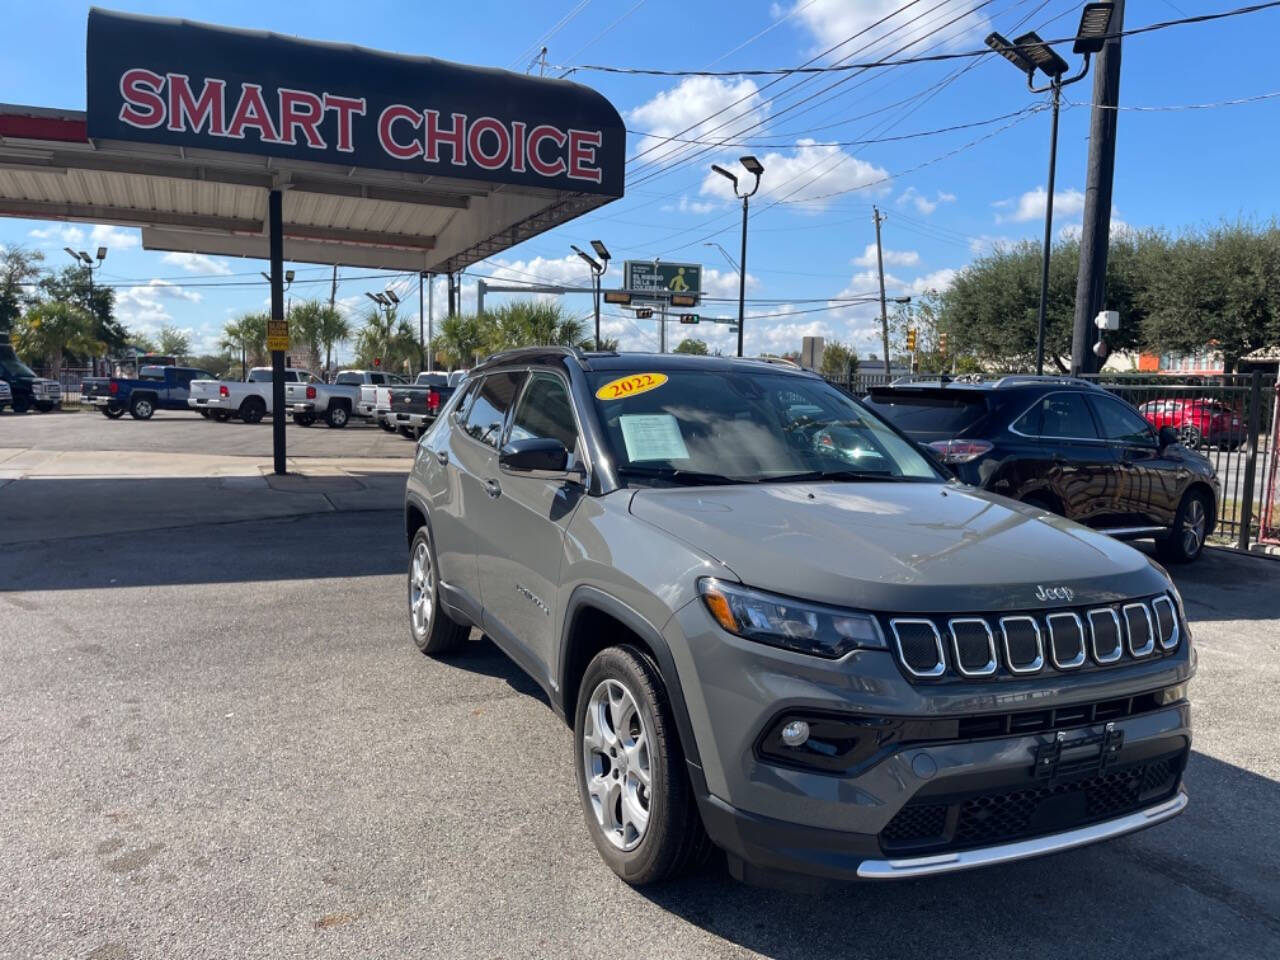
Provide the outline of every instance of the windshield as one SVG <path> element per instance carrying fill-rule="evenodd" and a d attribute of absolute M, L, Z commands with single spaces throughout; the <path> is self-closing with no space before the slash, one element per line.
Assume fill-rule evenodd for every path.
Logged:
<path fill-rule="evenodd" d="M 15 357 L 0 357 L 0 368 L 8 377 L 19 378 L 33 378 L 37 375 L 29 368 Z"/>
<path fill-rule="evenodd" d="M 417 377 L 415 384 L 437 387 L 445 387 L 449 385 L 449 378 L 446 374 L 438 373 L 420 373 Z"/>
<path fill-rule="evenodd" d="M 686 484 L 776 482 L 795 480 L 903 480 L 941 482 L 942 476 L 919 450 L 861 405 L 820 379 L 769 371 L 699 369 L 659 372 L 609 370 L 588 375 L 595 403 L 619 476 L 628 481 Z"/>

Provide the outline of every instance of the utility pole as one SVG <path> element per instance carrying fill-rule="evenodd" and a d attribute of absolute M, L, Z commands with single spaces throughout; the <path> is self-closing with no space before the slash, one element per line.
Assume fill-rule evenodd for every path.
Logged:
<path fill-rule="evenodd" d="M 454 273 L 450 272 L 447 276 L 448 282 L 448 316 L 454 316 L 456 312 L 455 277 Z"/>
<path fill-rule="evenodd" d="M 427 277 L 427 323 L 428 327 L 427 336 L 427 368 L 429 372 L 434 370 L 434 357 L 433 310 L 433 288 L 434 276 L 428 272 Z M 477 313 L 482 312 L 479 303 Z"/>
<path fill-rule="evenodd" d="M 1106 41 L 1097 57 L 1094 79 L 1087 176 L 1072 343 L 1072 374 L 1096 372 L 1100 363 L 1092 351 L 1094 328 L 1093 319 L 1105 305 L 1105 289 L 1115 157 L 1121 57 L 1121 37 L 1116 36 Z M 1109 28 L 1110 34 L 1118 34 L 1124 30 L 1124 0 L 1116 0 Z"/>
<path fill-rule="evenodd" d="M 882 328 L 882 338 L 884 357 L 885 383 L 889 382 L 890 370 L 889 341 L 883 260 L 881 237 L 881 224 L 885 218 L 880 213 L 877 206 L 873 206 L 873 216 L 876 232 L 876 242 Z"/>

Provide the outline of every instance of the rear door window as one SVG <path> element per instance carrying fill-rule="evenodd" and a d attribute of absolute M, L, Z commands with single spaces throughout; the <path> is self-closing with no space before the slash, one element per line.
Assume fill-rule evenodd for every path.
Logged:
<path fill-rule="evenodd" d="M 506 415 L 514 400 L 524 375 L 520 373 L 499 373 L 488 376 L 483 380 L 467 414 L 463 429 L 470 436 L 496 449 L 502 436 Z"/>
<path fill-rule="evenodd" d="M 872 393 L 867 399 L 867 404 L 904 432 L 916 438 L 956 437 L 978 424 L 987 412 L 986 399 L 983 395 L 947 396 L 942 392 L 926 394 L 912 394 L 885 391 Z"/>
<path fill-rule="evenodd" d="M 348 372 L 339 374 L 336 379 L 335 383 L 339 385 L 360 385 L 362 382 L 362 374 Z M 374 376 L 371 382 L 377 383 L 381 381 Z"/>
<path fill-rule="evenodd" d="M 1014 431 L 1029 436 L 1047 439 L 1066 439 L 1095 440 L 1099 438 L 1095 423 L 1081 394 L 1063 392 L 1048 394 L 1039 400 L 1010 426 Z"/>

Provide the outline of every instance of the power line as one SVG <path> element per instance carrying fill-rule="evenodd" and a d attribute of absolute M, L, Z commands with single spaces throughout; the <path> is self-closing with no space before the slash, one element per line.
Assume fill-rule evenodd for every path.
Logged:
<path fill-rule="evenodd" d="M 686 77 L 693 76 L 718 77 L 749 76 L 789 76 L 799 74 L 822 74 L 921 63 L 936 62 L 979 57 L 989 55 L 991 51 L 985 48 L 980 50 L 961 51 L 896 59 L 883 59 L 859 63 L 779 68 L 760 68 L 723 71 L 617 67 L 604 65 L 582 65 L 572 69 L 630 75 Z M 1216 21 L 1260 12 L 1280 6 L 1280 0 L 1272 0 L 1223 12 L 1204 14 L 1156 23 L 1107 34 L 1099 39 L 1108 40 L 1140 35 L 1174 27 Z M 1073 43 L 1076 38 L 1072 36 L 1042 41 L 1047 44 Z"/>
<path fill-rule="evenodd" d="M 1104 109 L 1143 112 L 1168 112 L 1212 109 L 1246 104 L 1264 101 L 1280 97 L 1280 91 L 1205 103 L 1170 105 L 1114 105 L 1072 101 L 1064 97 L 1063 104 L 1069 107 L 1098 107 Z"/>

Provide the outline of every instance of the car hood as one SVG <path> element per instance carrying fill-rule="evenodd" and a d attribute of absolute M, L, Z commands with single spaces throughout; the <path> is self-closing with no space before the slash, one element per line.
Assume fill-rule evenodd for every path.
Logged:
<path fill-rule="evenodd" d="M 631 514 L 712 556 L 748 584 L 787 595 L 874 610 L 927 612 L 1007 610 L 1106 602 L 1166 590 L 1167 579 L 1142 553 L 1111 538 L 1034 508 L 974 488 L 951 484 L 885 483 L 797 483 L 687 488 L 642 489 L 631 498 Z M 1068 588 L 1072 600 L 1041 601 L 1036 595 L 1039 588 Z"/>

